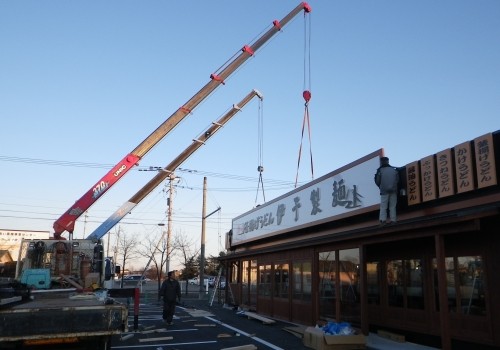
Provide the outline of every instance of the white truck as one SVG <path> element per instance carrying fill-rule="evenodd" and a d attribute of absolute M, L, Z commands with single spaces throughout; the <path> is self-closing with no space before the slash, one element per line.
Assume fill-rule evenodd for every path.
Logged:
<path fill-rule="evenodd" d="M 103 259 L 102 246 L 89 240 L 74 240 L 70 241 L 52 240 L 22 240 L 15 278 L 0 282 L 0 348 L 53 347 L 59 344 L 70 344 L 97 349 L 109 349 L 111 336 L 128 330 L 128 306 L 111 297 L 113 289 L 99 288 L 112 281 L 114 271 L 111 259 Z"/>

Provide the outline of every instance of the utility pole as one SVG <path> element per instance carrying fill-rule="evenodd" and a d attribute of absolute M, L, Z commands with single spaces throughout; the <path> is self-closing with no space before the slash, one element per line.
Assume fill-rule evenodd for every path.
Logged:
<path fill-rule="evenodd" d="M 205 263 L 205 222 L 206 218 L 219 211 L 221 208 L 219 207 L 208 215 L 206 215 L 206 201 L 207 183 L 207 179 L 208 178 L 204 177 L 203 190 L 203 195 L 202 218 L 202 222 L 201 245 L 201 249 L 200 268 L 200 272 L 199 276 L 200 280 L 199 287 L 200 285 L 199 294 L 199 299 L 202 300 L 205 293 L 204 275 Z"/>
<path fill-rule="evenodd" d="M 201 241 L 201 248 L 200 252 L 201 256 L 200 261 L 200 280 L 199 284 L 200 288 L 199 299 L 203 299 L 205 292 L 204 274 L 205 262 L 205 225 L 206 205 L 206 201 L 207 179 L 208 178 L 204 177 L 203 188 L 203 194 L 202 217 Z"/>
<path fill-rule="evenodd" d="M 170 266 L 171 240 L 172 220 L 173 192 L 173 181 L 175 178 L 174 172 L 170 174 L 169 193 L 168 203 L 167 216 L 167 235 L 166 258 L 166 273 L 167 275 L 170 270 Z"/>

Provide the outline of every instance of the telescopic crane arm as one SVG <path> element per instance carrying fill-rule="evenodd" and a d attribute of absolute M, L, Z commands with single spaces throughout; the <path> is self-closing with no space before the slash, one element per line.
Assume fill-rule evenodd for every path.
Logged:
<path fill-rule="evenodd" d="M 165 167 L 143 187 L 104 222 L 92 233 L 86 239 L 99 240 L 109 231 L 152 191 L 166 179 L 187 159 L 207 141 L 212 136 L 221 128 L 239 111 L 256 96 L 262 100 L 262 94 L 256 90 L 252 90 L 239 104 L 235 105 L 223 116 L 217 121 L 212 124 L 198 139 L 194 139 L 192 143 L 170 163 Z"/>
<path fill-rule="evenodd" d="M 312 9 L 306 2 L 302 2 L 280 21 L 277 20 L 273 21 L 273 26 L 250 46 L 246 45 L 241 49 L 241 53 L 221 69 L 219 73 L 214 73 L 210 75 L 211 80 L 189 100 L 166 120 L 131 152 L 127 155 L 116 165 L 86 193 L 78 200 L 53 224 L 55 239 L 61 239 L 61 235 L 66 231 L 73 233 L 76 220 L 106 192 L 128 172 L 133 167 L 138 164 L 141 158 L 147 153 L 160 141 L 181 121 L 191 112 L 234 72 L 250 57 L 299 13 L 303 11 L 308 14 Z"/>

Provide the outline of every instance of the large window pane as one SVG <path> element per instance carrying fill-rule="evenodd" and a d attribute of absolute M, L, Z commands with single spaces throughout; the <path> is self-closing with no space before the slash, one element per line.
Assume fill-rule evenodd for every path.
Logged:
<path fill-rule="evenodd" d="M 485 304 L 483 277 L 483 270 L 482 257 L 478 256 L 457 257 L 457 265 L 460 293 L 460 301 L 461 309 L 464 314 L 485 315 L 486 311 Z"/>
<path fill-rule="evenodd" d="M 299 301 L 311 301 L 311 288 L 312 284 L 311 279 L 311 262 L 293 262 L 293 299 Z"/>
<path fill-rule="evenodd" d="M 241 277 L 242 289 L 242 300 L 241 300 L 243 305 L 250 305 L 250 292 L 249 285 L 250 267 L 250 263 L 247 259 L 242 262 L 242 273 Z"/>
<path fill-rule="evenodd" d="M 486 315 L 485 291 L 483 265 L 481 256 L 462 256 L 458 257 L 445 257 L 446 279 L 446 285 L 448 297 L 448 306 L 450 312 L 474 315 Z M 438 311 L 439 307 L 437 269 L 436 259 L 433 259 L 433 265 L 435 277 L 434 281 L 435 297 L 435 301 Z"/>
<path fill-rule="evenodd" d="M 424 301 L 423 287 L 422 268 L 422 260 L 418 259 L 411 259 L 409 260 L 405 260 L 405 287 L 407 302 L 407 307 L 415 309 L 424 309 L 425 304 Z"/>
<path fill-rule="evenodd" d="M 404 282 L 403 269 L 403 264 L 401 260 L 393 260 L 387 262 L 387 266 L 386 270 L 388 291 L 388 305 L 396 307 L 404 307 L 404 296 L 402 287 Z"/>
<path fill-rule="evenodd" d="M 259 268 L 259 281 L 258 285 L 259 295 L 262 296 L 271 296 L 271 265 L 260 265 Z"/>
<path fill-rule="evenodd" d="M 418 259 L 410 259 L 406 260 L 396 260 L 388 261 L 386 270 L 388 290 L 388 302 L 389 306 L 400 307 L 404 307 L 416 309 L 424 309 L 424 296 L 423 289 L 422 266 L 422 260 Z"/>
<path fill-rule="evenodd" d="M 319 297 L 320 317 L 324 319 L 336 319 L 336 263 L 336 251 L 320 252 L 319 255 Z"/>
<path fill-rule="evenodd" d="M 340 277 L 340 290 L 341 294 L 340 297 L 342 301 L 359 302 L 359 284 L 360 280 L 359 275 L 359 250 L 357 249 L 341 250 L 339 251 Z"/>
<path fill-rule="evenodd" d="M 380 292 L 379 285 L 380 277 L 379 279 L 380 273 L 379 269 L 380 265 L 378 262 L 371 262 L 367 264 L 367 279 L 368 301 L 369 304 L 373 304 L 380 305 Z"/>
<path fill-rule="evenodd" d="M 255 306 L 257 303 L 257 260 L 251 260 L 250 265 L 250 278 L 249 282 L 250 288 L 250 306 Z"/>
<path fill-rule="evenodd" d="M 231 277 L 229 281 L 228 282 L 234 283 L 238 282 L 239 268 L 239 262 L 232 262 L 231 265 Z"/>
<path fill-rule="evenodd" d="M 359 250 L 358 248 L 339 250 L 339 273 L 340 309 L 341 321 L 346 321 L 359 326 L 361 322 L 360 299 L 360 271 L 359 266 L 360 262 L 359 257 Z"/>
<path fill-rule="evenodd" d="M 281 298 L 288 298 L 289 276 L 289 264 L 275 264 L 274 269 L 274 296 Z"/>
<path fill-rule="evenodd" d="M 311 301 L 312 287 L 312 266 L 311 262 L 305 262 L 302 264 L 303 288 L 303 300 L 307 301 Z"/>

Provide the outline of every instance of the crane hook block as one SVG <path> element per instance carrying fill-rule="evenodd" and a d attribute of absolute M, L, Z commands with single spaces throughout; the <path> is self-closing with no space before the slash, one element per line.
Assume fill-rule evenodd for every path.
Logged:
<path fill-rule="evenodd" d="M 264 167 L 262 166 L 258 166 L 257 170 L 261 173 L 264 171 Z"/>
<path fill-rule="evenodd" d="M 311 97 L 311 92 L 309 90 L 305 90 L 303 93 L 303 97 L 307 104 L 310 101 Z"/>
<path fill-rule="evenodd" d="M 224 86 L 225 84 L 225 83 L 222 78 L 218 76 L 219 75 L 213 73 L 213 74 L 210 75 L 210 78 L 216 81 L 218 81 L 222 83 Z"/>
<path fill-rule="evenodd" d="M 250 46 L 246 45 L 242 48 L 242 51 L 247 53 L 251 56 L 253 56 L 254 55 L 254 51 L 252 50 Z"/>

